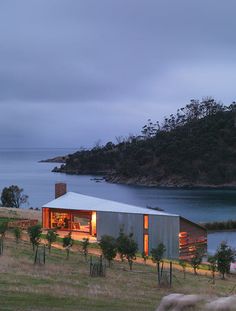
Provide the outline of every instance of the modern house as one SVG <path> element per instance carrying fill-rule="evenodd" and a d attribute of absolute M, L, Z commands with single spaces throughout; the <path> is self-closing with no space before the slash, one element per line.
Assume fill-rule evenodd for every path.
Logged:
<path fill-rule="evenodd" d="M 127 234 L 132 232 L 137 243 L 140 251 L 150 255 L 151 248 L 156 248 L 159 243 L 164 243 L 166 250 L 166 258 L 178 258 L 191 256 L 198 246 L 206 248 L 207 242 L 207 232 L 203 227 L 175 214 L 170 214 L 152 209 L 139 207 L 80 194 L 66 191 L 66 184 L 62 183 L 55 184 L 55 199 L 42 207 L 43 229 L 56 228 L 59 230 L 66 231 L 79 232 L 86 236 L 95 237 L 98 241 L 104 234 L 118 237 L 121 227 Z"/>

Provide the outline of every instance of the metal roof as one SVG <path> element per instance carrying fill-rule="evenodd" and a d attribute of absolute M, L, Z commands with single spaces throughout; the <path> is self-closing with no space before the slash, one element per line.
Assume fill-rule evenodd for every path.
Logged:
<path fill-rule="evenodd" d="M 110 212 L 125 213 L 140 214 L 157 215 L 172 216 L 178 216 L 178 215 L 166 213 L 161 211 L 158 211 L 147 208 L 140 207 L 113 201 L 103 199 L 95 197 L 80 194 L 72 192 L 67 192 L 66 194 L 51 201 L 44 205 L 43 207 L 54 208 L 68 209 L 75 210 L 84 210 L 93 211 Z"/>

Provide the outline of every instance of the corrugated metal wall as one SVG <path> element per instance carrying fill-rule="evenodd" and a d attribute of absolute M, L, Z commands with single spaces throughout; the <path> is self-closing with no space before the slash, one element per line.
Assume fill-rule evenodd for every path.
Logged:
<path fill-rule="evenodd" d="M 102 235 L 107 234 L 116 237 L 118 237 L 120 229 L 123 225 L 124 229 L 124 232 L 128 234 L 133 231 L 135 240 L 138 244 L 140 252 L 144 251 L 143 250 L 143 215 L 139 214 L 118 213 L 106 212 L 97 212 L 97 235 L 98 241 Z M 179 216 L 166 216 L 162 215 L 158 216 L 153 215 L 149 215 L 149 253 L 152 248 L 156 248 L 159 243 L 164 243 L 166 247 L 167 251 L 165 257 L 168 258 L 179 258 Z"/>
<path fill-rule="evenodd" d="M 132 232 L 134 234 L 134 238 L 135 240 L 138 244 L 140 250 L 142 251 L 143 247 L 143 215 L 139 214 L 118 213 L 108 212 L 97 212 L 97 236 L 98 240 L 100 239 L 102 235 L 107 234 L 116 237 L 118 237 L 120 229 L 123 225 L 124 231 L 127 235 L 128 234 Z"/>
<path fill-rule="evenodd" d="M 167 258 L 179 258 L 179 217 L 177 216 L 158 216 L 150 215 L 149 218 L 149 248 L 156 248 L 159 243 L 164 243 L 165 246 L 167 250 L 165 256 Z"/>

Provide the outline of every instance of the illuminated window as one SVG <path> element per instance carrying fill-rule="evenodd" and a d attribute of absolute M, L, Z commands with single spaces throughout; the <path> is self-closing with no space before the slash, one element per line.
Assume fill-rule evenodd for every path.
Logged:
<path fill-rule="evenodd" d="M 49 220 L 49 208 L 43 208 L 43 228 L 48 228 L 50 227 Z"/>
<path fill-rule="evenodd" d="M 91 225 L 91 232 L 92 236 L 96 236 L 96 212 L 92 212 Z"/>
<path fill-rule="evenodd" d="M 149 247 L 149 238 L 148 234 L 144 234 L 144 251 L 145 255 L 148 255 Z"/>
<path fill-rule="evenodd" d="M 148 229 L 149 225 L 149 220 L 148 215 L 144 215 L 144 229 Z"/>

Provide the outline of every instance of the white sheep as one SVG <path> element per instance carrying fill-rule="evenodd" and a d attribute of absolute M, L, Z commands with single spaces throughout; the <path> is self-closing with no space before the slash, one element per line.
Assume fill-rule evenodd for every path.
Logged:
<path fill-rule="evenodd" d="M 218 298 L 218 299 L 211 302 L 207 304 L 205 310 L 212 311 L 231 311 L 236 310 L 236 296 L 229 296 L 231 297 L 226 297 Z"/>
<path fill-rule="evenodd" d="M 170 294 L 170 295 L 163 297 L 157 310 L 155 311 L 163 311 L 168 310 L 172 307 L 175 306 L 178 299 L 184 295 L 182 294 Z"/>
<path fill-rule="evenodd" d="M 196 295 L 192 295 L 174 294 L 170 294 L 170 295 L 163 297 L 159 306 L 157 310 L 155 311 L 164 311 L 168 310 L 177 311 L 188 310 L 186 309 L 191 307 L 191 308 L 196 306 L 198 302 L 202 300 L 202 299 L 200 296 Z"/>

